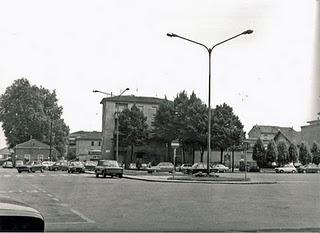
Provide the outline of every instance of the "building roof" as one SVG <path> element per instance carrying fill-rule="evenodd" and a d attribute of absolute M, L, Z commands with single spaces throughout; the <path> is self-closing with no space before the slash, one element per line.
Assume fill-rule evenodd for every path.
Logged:
<path fill-rule="evenodd" d="M 91 139 L 102 139 L 102 132 L 96 131 L 79 131 L 69 134 L 69 138 Z"/>
<path fill-rule="evenodd" d="M 105 102 L 120 102 L 137 103 L 156 104 L 159 104 L 165 100 L 165 99 L 158 98 L 154 97 L 134 96 L 135 95 L 123 95 L 125 96 L 120 96 L 120 98 L 116 96 L 103 98 L 101 102 L 99 103 L 103 104 Z"/>
<path fill-rule="evenodd" d="M 9 147 L 5 147 L 1 149 L 0 150 L 0 155 L 11 155 L 13 152 L 13 150 L 8 148 Z"/>
<path fill-rule="evenodd" d="M 22 143 L 15 146 L 15 148 L 39 148 L 50 149 L 50 146 L 35 139 L 29 139 L 31 140 Z"/>
<path fill-rule="evenodd" d="M 301 140 L 301 132 L 298 132 L 293 129 L 293 127 L 285 127 L 275 126 L 259 125 L 255 125 L 249 132 L 249 134 L 252 130 L 256 129 L 260 130 L 261 133 L 266 134 L 274 134 L 276 138 L 276 136 L 280 133 L 279 132 L 285 136 L 288 140 L 292 142 L 299 143 Z"/>

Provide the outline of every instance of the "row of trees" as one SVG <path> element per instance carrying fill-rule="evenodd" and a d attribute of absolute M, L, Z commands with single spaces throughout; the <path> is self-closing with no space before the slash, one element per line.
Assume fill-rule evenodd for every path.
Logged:
<path fill-rule="evenodd" d="M 50 137 L 53 148 L 54 147 L 62 156 L 65 151 L 65 146 L 69 132 L 69 128 L 61 117 L 62 116 L 63 108 L 59 106 L 57 96 L 55 90 L 51 91 L 41 86 L 31 85 L 27 79 L 23 78 L 14 81 L 12 85 L 6 88 L 5 93 L 0 96 L 0 120 L 9 147 L 12 148 L 16 145 L 29 140 L 31 137 L 47 144 L 50 144 Z"/>
<path fill-rule="evenodd" d="M 318 165 L 320 162 L 320 145 L 316 142 L 314 142 L 310 151 L 308 144 L 309 143 L 303 142 L 297 147 L 294 143 L 290 143 L 289 148 L 286 142 L 280 141 L 276 144 L 273 139 L 269 142 L 266 150 L 261 139 L 259 138 L 255 143 L 253 147 L 253 158 L 257 163 L 259 167 L 271 167 L 273 162 L 277 162 L 280 166 L 292 162 L 297 162 L 298 160 L 304 165 L 312 162 Z"/>
<path fill-rule="evenodd" d="M 201 154 L 201 161 L 203 158 L 203 152 L 207 149 L 208 127 L 208 107 L 198 98 L 194 92 L 189 97 L 185 91 L 181 91 L 175 98 L 173 102 L 166 99 L 160 104 L 153 121 L 151 130 L 149 130 L 146 122 L 146 118 L 140 110 L 135 105 L 130 109 L 126 109 L 120 113 L 119 118 L 120 144 L 125 145 L 131 145 L 131 154 L 135 145 L 140 145 L 147 142 L 155 141 L 167 144 L 167 159 L 170 155 L 171 142 L 177 138 L 182 147 L 183 154 L 186 149 L 190 149 L 194 152 L 196 150 L 200 150 Z M 216 107 L 212 112 L 212 128 L 211 147 L 221 151 L 221 160 L 224 151 L 229 148 L 235 148 L 241 144 L 245 134 L 243 130 L 243 126 L 239 119 L 233 112 L 231 107 L 224 103 Z"/>

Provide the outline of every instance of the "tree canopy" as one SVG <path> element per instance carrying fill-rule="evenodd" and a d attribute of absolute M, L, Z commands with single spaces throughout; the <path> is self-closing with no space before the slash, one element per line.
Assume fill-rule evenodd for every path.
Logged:
<path fill-rule="evenodd" d="M 311 162 L 311 158 L 310 151 L 308 143 L 304 142 L 302 142 L 299 149 L 299 158 L 300 162 L 304 165 L 309 163 Z"/>
<path fill-rule="evenodd" d="M 9 147 L 11 148 L 30 139 L 31 137 L 47 144 L 50 144 L 50 132 L 52 137 L 52 146 L 56 148 L 62 156 L 63 152 L 64 154 L 67 137 L 69 133 L 69 128 L 61 117 L 63 112 L 63 107 L 58 105 L 58 101 L 55 90 L 51 91 L 41 86 L 31 85 L 27 79 L 23 78 L 14 81 L 12 85 L 6 88 L 5 93 L 0 96 L 0 119 Z M 52 124 L 52 131 L 51 128 L 51 122 Z"/>
<path fill-rule="evenodd" d="M 273 139 L 268 143 L 266 153 L 266 162 L 267 166 L 271 166 L 274 161 L 275 163 L 278 154 L 277 147 L 277 146 Z"/>
<path fill-rule="evenodd" d="M 253 150 L 252 159 L 256 161 L 258 166 L 260 167 L 264 167 L 265 163 L 265 149 L 262 140 L 259 138 L 258 138 L 253 147 Z"/>

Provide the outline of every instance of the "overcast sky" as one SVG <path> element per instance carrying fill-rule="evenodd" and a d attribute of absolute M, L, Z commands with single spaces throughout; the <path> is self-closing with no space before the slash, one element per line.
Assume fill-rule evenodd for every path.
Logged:
<path fill-rule="evenodd" d="M 316 37 L 316 0 L 188 0 L 160 0 L 134 0 L 96 1 L 92 0 L 16 1 L 0 1 L 0 95 L 16 79 L 23 77 L 28 78 L 31 84 L 41 85 L 51 90 L 56 89 L 60 104 L 64 109 L 63 117 L 70 128 L 71 132 L 79 130 L 101 130 L 102 107 L 99 102 L 104 96 L 98 93 L 92 93 L 94 89 L 117 94 L 127 87 L 131 88 L 128 94 L 139 96 L 167 97 L 172 100 L 179 91 L 186 90 L 190 95 L 193 90 L 206 104 L 208 97 L 208 56 L 204 48 L 177 38 L 168 38 L 165 33 L 171 32 L 200 42 L 210 46 L 248 29 L 254 30 L 254 34 L 241 36 L 218 47 L 213 51 L 212 70 L 212 106 L 225 102 L 233 107 L 234 111 L 240 118 L 247 132 L 256 124 L 287 126 L 293 127 L 297 130 L 308 121 L 316 118 L 311 112 L 311 99 Z M 0 133 L 0 148 L 5 145 L 4 134 Z"/>

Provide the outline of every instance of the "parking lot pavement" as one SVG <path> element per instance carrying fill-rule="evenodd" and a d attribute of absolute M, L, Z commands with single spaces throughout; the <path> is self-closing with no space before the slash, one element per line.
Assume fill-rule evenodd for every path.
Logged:
<path fill-rule="evenodd" d="M 92 174 L 68 174 L 64 172 L 25 173 L 19 175 L 16 170 L 4 170 L 0 169 L 0 195 L 5 195 L 23 201 L 42 212 L 46 222 L 46 231 L 178 231 L 303 231 L 308 229 L 314 231 L 320 231 L 320 196 L 320 174 L 276 174 L 250 173 L 249 177 L 261 180 L 278 180 L 277 184 L 269 185 L 215 185 L 158 183 L 116 178 L 97 178 Z M 226 173 L 220 175 L 231 176 L 243 175 Z"/>

